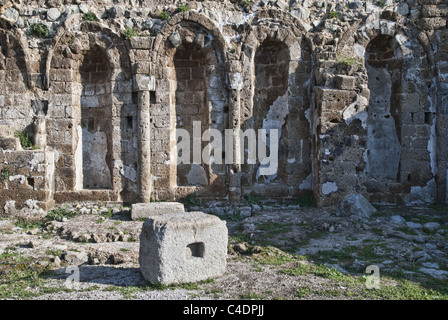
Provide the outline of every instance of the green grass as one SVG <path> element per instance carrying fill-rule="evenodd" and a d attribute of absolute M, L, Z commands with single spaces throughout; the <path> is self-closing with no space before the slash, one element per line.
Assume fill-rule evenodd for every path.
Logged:
<path fill-rule="evenodd" d="M 9 180 L 10 174 L 10 172 L 9 167 L 7 167 L 3 169 L 0 174 L 0 178 L 2 181 L 6 181 Z"/>
<path fill-rule="evenodd" d="M 82 17 L 84 21 L 98 21 L 97 17 L 96 16 L 93 12 L 89 11 L 82 16 L 84 17 Z"/>
<path fill-rule="evenodd" d="M 135 30 L 131 28 L 128 28 L 124 31 L 123 36 L 126 37 L 124 38 L 128 40 L 132 37 L 138 36 L 137 35 L 137 34 Z"/>
<path fill-rule="evenodd" d="M 198 206 L 202 205 L 201 200 L 197 198 L 196 194 L 194 193 L 193 193 L 181 199 L 180 198 L 180 202 L 184 204 L 186 206 Z"/>
<path fill-rule="evenodd" d="M 190 10 L 189 6 L 186 4 L 181 4 L 183 5 L 179 5 L 177 9 L 177 12 L 186 12 Z"/>
<path fill-rule="evenodd" d="M 404 226 L 396 228 L 396 230 L 400 231 L 408 235 L 418 235 L 418 234 L 415 230 L 410 228 L 406 226 Z"/>
<path fill-rule="evenodd" d="M 338 12 L 334 11 L 330 11 L 328 16 L 329 16 L 330 19 L 337 18 L 338 18 Z"/>
<path fill-rule="evenodd" d="M 79 211 L 75 210 L 69 210 L 65 207 L 60 207 L 52 210 L 47 213 L 47 220 L 50 221 L 54 220 L 57 221 L 61 222 L 64 218 L 69 219 L 77 215 Z"/>
<path fill-rule="evenodd" d="M 250 293 L 245 293 L 240 295 L 240 298 L 244 300 L 263 300 L 264 298 L 263 296 L 258 293 L 254 292 L 248 292 Z"/>
<path fill-rule="evenodd" d="M 290 226 L 281 223 L 271 222 L 272 223 L 256 224 L 257 229 L 263 231 L 264 237 L 265 238 L 271 238 L 277 236 L 277 235 L 289 232 L 292 230 Z"/>
<path fill-rule="evenodd" d="M 256 255 L 255 259 L 258 264 L 265 265 L 273 265 L 275 266 L 282 265 L 295 260 L 297 259 L 297 256 L 294 256 L 290 254 L 284 252 L 274 247 L 272 247 L 268 246 L 263 248 L 262 252 Z"/>
<path fill-rule="evenodd" d="M 49 36 L 50 32 L 49 28 L 45 25 L 41 23 L 35 23 L 30 26 L 30 30 L 33 35 L 38 37 L 41 38 L 45 38 Z"/>
<path fill-rule="evenodd" d="M 0 256 L 0 299 L 30 299 L 44 294 L 57 292 L 65 290 L 59 287 L 49 287 L 45 277 L 48 273 L 48 269 L 32 262 L 32 259 L 23 257 L 13 250 L 11 249 L 6 249 Z"/>
<path fill-rule="evenodd" d="M 245 196 L 246 198 L 246 202 L 249 204 L 254 204 L 258 205 L 260 202 L 260 198 L 256 196 L 253 196 L 249 194 L 246 194 Z"/>
<path fill-rule="evenodd" d="M 159 18 L 163 21 L 168 20 L 170 17 L 169 13 L 166 11 L 162 11 Z"/>
<path fill-rule="evenodd" d="M 45 222 L 41 220 L 29 221 L 24 218 L 19 217 L 15 223 L 15 226 L 22 228 L 25 231 L 27 231 L 38 228 L 41 228 Z"/>
<path fill-rule="evenodd" d="M 34 145 L 33 139 L 27 131 L 16 131 L 14 134 L 15 137 L 20 139 L 19 140 L 21 145 L 24 149 L 30 148 L 33 150 L 39 149 L 38 148 L 38 147 Z"/>
<path fill-rule="evenodd" d="M 315 199 L 313 194 L 312 193 L 308 193 L 296 199 L 293 203 L 295 205 L 299 205 L 305 207 L 315 207 L 316 205 Z"/>

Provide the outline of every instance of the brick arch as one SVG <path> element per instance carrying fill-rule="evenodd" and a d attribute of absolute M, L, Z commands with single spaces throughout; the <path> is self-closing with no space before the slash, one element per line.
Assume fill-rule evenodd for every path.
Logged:
<path fill-rule="evenodd" d="M 56 200 L 86 198 L 130 202 L 137 200 L 137 150 L 132 141 L 137 134 L 137 104 L 133 90 L 131 58 L 125 41 L 114 31 L 97 22 L 82 22 L 79 14 L 69 18 L 61 28 L 57 30 L 47 57 L 46 70 L 50 95 L 49 115 L 52 119 L 48 124 L 48 145 L 60 151 L 61 159 L 69 159 L 77 165 L 65 167 L 69 160 L 61 161 L 56 166 Z M 101 174 L 101 178 L 93 178 L 88 182 L 85 178 L 90 176 L 94 177 L 96 173 Z M 91 149 L 95 151 L 97 156 L 88 158 Z M 62 144 L 60 136 L 61 131 L 66 132 Z M 98 143 L 92 143 L 95 138 Z M 85 169 L 91 167 L 91 172 Z"/>
<path fill-rule="evenodd" d="M 202 161 L 197 165 L 192 163 L 194 157 L 190 154 L 190 164 L 176 164 L 176 129 L 183 129 L 189 131 L 191 138 L 193 121 L 201 121 L 200 135 L 210 128 L 219 130 L 224 138 L 224 130 L 228 128 L 229 101 L 226 86 L 225 41 L 209 19 L 200 14 L 193 12 L 188 12 L 175 15 L 166 24 L 157 37 L 152 52 L 152 68 L 151 73 L 155 74 L 157 84 L 151 108 L 151 118 L 155 126 L 154 131 L 151 150 L 158 150 L 157 156 L 152 157 L 154 181 L 153 197 L 161 199 L 178 199 L 195 192 L 201 199 L 227 198 L 227 171 L 224 164 L 207 164 Z M 179 43 L 174 43 L 169 39 L 174 33 Z"/>
<path fill-rule="evenodd" d="M 310 113 L 311 104 L 312 66 L 312 46 L 301 23 L 289 14 L 278 10 L 266 10 L 258 13 L 256 17 L 251 21 L 249 29 L 242 40 L 243 52 L 243 65 L 251 66 L 245 69 L 244 79 L 252 87 L 242 93 L 242 131 L 252 128 L 256 130 L 264 128 L 278 129 L 279 135 L 279 164 L 277 174 L 269 177 L 263 177 L 258 174 L 260 166 L 247 164 L 242 165 L 242 193 L 253 194 L 263 197 L 295 197 L 301 194 L 311 192 L 312 168 L 312 153 Z M 280 61 L 276 61 L 275 57 L 282 57 Z M 279 118 L 283 118 L 283 122 L 278 122 Z M 264 184 L 264 187 L 255 184 Z M 281 27 L 275 27 L 276 23 Z"/>
<path fill-rule="evenodd" d="M 364 172 L 373 190 L 370 194 L 373 201 L 400 202 L 417 202 L 436 201 L 436 179 L 441 177 L 437 171 L 436 154 L 436 140 L 437 103 L 434 101 L 436 86 L 422 77 L 423 73 L 435 75 L 432 69 L 431 57 L 420 36 L 415 34 L 413 30 L 393 21 L 381 19 L 359 28 L 354 43 L 364 49 L 364 63 L 370 98 L 368 107 L 366 165 Z M 384 185 L 385 181 L 396 185 L 392 192 L 378 187 Z M 379 156 L 371 155 L 373 149 L 379 149 Z M 378 134 L 387 136 L 379 139 Z M 382 99 L 385 107 L 381 108 Z M 385 92 L 390 94 L 384 98 Z"/>
<path fill-rule="evenodd" d="M 82 21 L 82 14 L 73 14 L 68 17 L 61 26 L 57 29 L 47 54 L 45 66 L 46 82 L 47 89 L 50 85 L 50 70 L 53 57 L 57 48 L 62 46 L 64 47 L 68 45 L 63 41 L 64 37 L 69 36 L 75 32 L 80 31 L 84 33 L 92 32 L 102 36 L 101 37 L 103 41 L 96 41 L 99 46 L 105 49 L 115 69 L 120 69 L 122 62 L 131 67 L 134 63 L 133 57 L 129 53 L 129 49 L 120 34 L 99 22 L 94 22 Z M 132 73 L 128 73 L 126 77 L 132 77 Z"/>
<path fill-rule="evenodd" d="M 11 24 L 0 17 L 0 96 L 2 112 L 3 116 L 2 120 L 5 120 L 17 130 L 26 130 L 32 135 L 34 135 L 34 130 L 32 126 L 33 119 L 39 110 L 33 110 L 31 103 L 34 97 L 31 91 L 30 74 L 31 76 L 30 61 L 29 55 L 27 49 L 28 45 L 21 32 L 13 29 L 5 29 L 11 28 Z"/>
<path fill-rule="evenodd" d="M 225 52 L 227 47 L 227 43 L 222 34 L 213 21 L 204 15 L 200 13 L 193 11 L 186 12 L 181 12 L 176 14 L 169 19 L 164 25 L 156 37 L 152 47 L 151 54 L 152 60 L 154 64 L 158 61 L 162 55 L 168 38 L 178 27 L 181 23 L 190 22 L 199 26 L 211 35 L 219 48 L 223 52 Z"/>

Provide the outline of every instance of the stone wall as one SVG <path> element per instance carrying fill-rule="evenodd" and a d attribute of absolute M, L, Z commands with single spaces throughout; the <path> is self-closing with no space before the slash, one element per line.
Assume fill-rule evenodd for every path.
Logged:
<path fill-rule="evenodd" d="M 0 0 L 0 120 L 8 124 L 13 132 L 29 132 L 39 151 L 21 150 L 12 136 L 2 136 L 2 154 L 40 153 L 44 159 L 54 159 L 54 172 L 46 178 L 54 180 L 43 185 L 47 196 L 38 200 L 42 203 L 92 201 L 129 203 L 179 199 L 193 193 L 205 201 L 214 199 L 239 203 L 248 194 L 265 198 L 293 200 L 311 192 L 320 206 L 333 205 L 349 194 L 360 193 L 373 202 L 402 203 L 447 203 L 447 127 L 446 110 L 448 90 L 447 4 L 440 0 L 364 1 L 283 0 L 237 1 L 189 1 L 187 7 L 174 0 L 111 1 L 18 1 Z M 192 121 L 200 121 L 200 136 L 214 128 L 223 135 L 226 130 L 279 129 L 279 169 L 275 175 L 259 176 L 260 163 L 227 164 L 195 162 L 178 165 L 176 128 L 193 132 Z M 7 202 L 14 201 L 23 207 L 21 192 L 4 192 L 0 211 L 6 212 Z M 16 165 L 11 165 L 8 188 L 2 183 L 2 192 L 13 185 Z M 233 158 L 239 150 L 235 140 Z M 15 161 L 3 159 L 3 166 Z"/>

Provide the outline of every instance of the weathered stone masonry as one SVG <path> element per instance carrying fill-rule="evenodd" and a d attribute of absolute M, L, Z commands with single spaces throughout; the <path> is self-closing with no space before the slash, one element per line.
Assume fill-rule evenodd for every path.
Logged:
<path fill-rule="evenodd" d="M 238 203 L 248 194 L 265 199 L 294 199 L 312 192 L 319 206 L 336 205 L 347 195 L 358 193 L 377 203 L 447 203 L 448 67 L 448 3 L 442 0 L 362 1 L 248 1 L 188 1 L 188 10 L 179 10 L 181 3 L 173 0 L 111 1 L 0 1 L 0 213 L 6 215 L 25 214 L 40 215 L 57 204 L 72 202 L 134 203 L 154 200 L 178 200 L 193 193 L 204 201 L 215 200 Z M 203 133 L 211 127 L 224 134 L 225 130 L 279 129 L 279 169 L 276 175 L 259 176 L 259 164 L 236 164 L 198 163 L 176 165 L 176 128 Z M 36 147 L 23 149 L 15 132 L 28 132 Z M 38 35 L 30 30 L 37 26 L 48 28 L 48 34 Z M 193 121 L 201 121 L 201 127 L 193 129 Z M 239 146 L 234 143 L 234 157 Z"/>

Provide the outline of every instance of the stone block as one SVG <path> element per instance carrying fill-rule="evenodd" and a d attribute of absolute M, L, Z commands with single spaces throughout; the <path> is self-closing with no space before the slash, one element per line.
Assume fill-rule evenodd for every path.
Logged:
<path fill-rule="evenodd" d="M 161 215 L 174 213 L 178 213 L 185 212 L 184 204 L 176 202 L 154 202 L 152 203 L 143 203 L 133 204 L 131 210 L 131 220 L 135 220 L 143 218 L 148 218 Z"/>
<path fill-rule="evenodd" d="M 134 86 L 137 91 L 155 91 L 156 89 L 156 83 L 155 76 L 153 76 L 142 74 L 136 74 L 134 80 Z"/>
<path fill-rule="evenodd" d="M 334 81 L 337 88 L 341 90 L 351 90 L 355 89 L 356 82 L 356 78 L 351 76 L 340 75 L 336 75 L 334 78 Z"/>
<path fill-rule="evenodd" d="M 371 215 L 377 211 L 375 207 L 374 207 L 361 195 L 355 195 L 357 194 L 348 196 L 340 203 L 339 208 L 343 216 L 355 215 L 363 219 L 369 219 Z"/>
<path fill-rule="evenodd" d="M 0 149 L 7 150 L 19 150 L 20 148 L 20 143 L 18 138 L 10 137 L 6 138 L 0 137 Z"/>
<path fill-rule="evenodd" d="M 175 213 L 158 216 L 147 219 L 143 226 L 140 241 L 139 261 L 142 274 L 146 280 L 152 283 L 166 284 L 196 282 L 223 275 L 226 268 L 228 233 L 225 222 L 215 216 L 199 212 L 190 212 L 186 213 Z"/>

